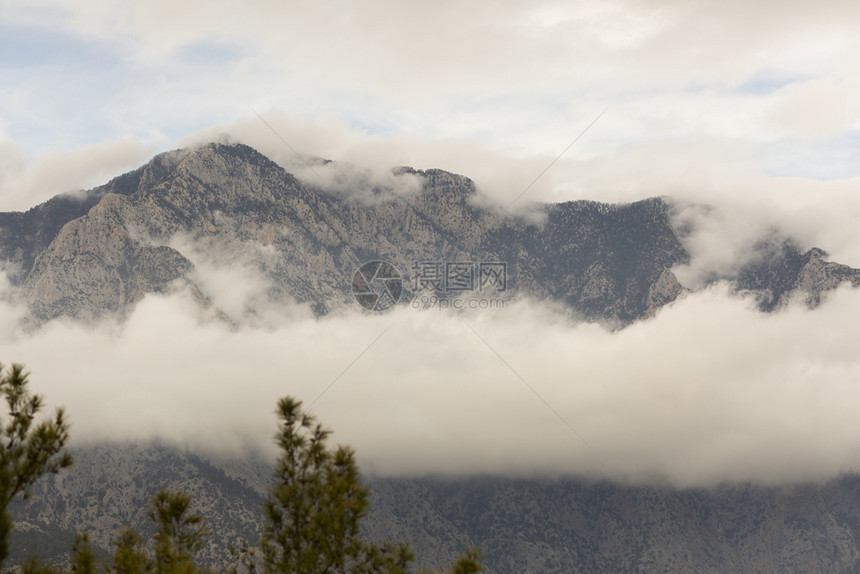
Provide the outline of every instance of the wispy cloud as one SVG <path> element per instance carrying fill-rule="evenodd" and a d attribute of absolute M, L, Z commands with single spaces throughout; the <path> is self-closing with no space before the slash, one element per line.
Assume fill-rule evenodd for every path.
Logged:
<path fill-rule="evenodd" d="M 153 148 L 147 148 L 135 139 L 125 139 L 69 149 L 52 149 L 44 152 L 35 158 L 28 158 L 22 150 L 11 141 L 4 141 L 0 135 L 0 209 L 7 211 L 24 211 L 58 194 L 88 189 L 105 182 L 110 178 L 137 167 L 147 160 L 153 152 Z"/>

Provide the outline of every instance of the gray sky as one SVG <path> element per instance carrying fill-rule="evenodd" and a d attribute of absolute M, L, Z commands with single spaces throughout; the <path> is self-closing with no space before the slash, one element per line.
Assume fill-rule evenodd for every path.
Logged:
<path fill-rule="evenodd" d="M 350 163 L 381 175 L 391 166 L 437 167 L 471 176 L 485 194 L 506 202 L 515 197 L 605 109 L 604 115 L 529 191 L 524 200 L 592 199 L 622 202 L 660 194 L 715 205 L 707 220 L 692 210 L 700 229 L 687 245 L 695 256 L 690 268 L 677 271 L 687 284 L 695 286 L 701 271 L 731 268 L 761 230 L 777 227 L 830 252 L 832 259 L 860 267 L 860 160 L 859 4 L 849 1 L 806 1 L 351 2 L 25 1 L 0 0 L 0 209 L 25 209 L 62 191 L 93 186 L 144 162 L 157 152 L 222 137 L 251 144 L 285 166 L 297 164 L 280 136 L 300 152 Z M 666 476 L 682 484 L 744 479 L 774 481 L 827 476 L 860 466 L 856 421 L 858 363 L 857 293 L 841 291 L 814 314 L 798 308 L 764 317 L 721 289 L 688 297 L 654 319 L 612 335 L 593 326 L 568 324 L 535 303 L 471 318 L 406 313 L 315 407 L 341 440 L 357 446 L 364 467 L 382 472 L 421 471 L 587 472 L 616 478 Z M 233 448 L 268 444 L 274 399 L 290 391 L 309 401 L 345 367 L 330 357 L 353 358 L 386 327 L 387 321 L 348 316 L 315 321 L 301 309 L 285 309 L 271 328 L 230 331 L 199 321 L 185 299 L 147 299 L 128 324 L 89 331 L 59 322 L 28 336 L 14 330 L 15 308 L 2 308 L 5 359 L 25 361 L 50 399 L 69 406 L 80 438 L 139 436 L 145 428 L 168 440 Z M 261 289 L 244 275 L 203 264 L 213 296 L 235 306 Z M 589 451 L 472 332 L 476 328 L 593 446 Z M 109 397 L 96 405 L 80 388 Z"/>

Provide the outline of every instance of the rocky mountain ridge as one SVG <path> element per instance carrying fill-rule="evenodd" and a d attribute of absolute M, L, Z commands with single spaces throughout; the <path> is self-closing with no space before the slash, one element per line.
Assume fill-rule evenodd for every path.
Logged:
<path fill-rule="evenodd" d="M 241 145 L 210 144 L 199 148 L 162 154 L 144 166 L 78 196 L 59 196 L 24 213 L 0 213 L 0 257 L 39 321 L 66 315 L 84 319 L 126 311 L 147 293 L 190 287 L 205 302 L 208 294 L 195 282 L 193 256 L 176 244 L 176 238 L 220 254 L 240 254 L 267 283 L 266 299 L 276 305 L 298 300 L 320 315 L 352 303 L 350 288 L 353 272 L 367 260 L 387 260 L 407 275 L 421 261 L 474 261 L 503 262 L 507 265 L 507 298 L 519 294 L 559 301 L 587 320 L 623 325 L 654 314 L 683 291 L 671 269 L 690 260 L 672 223 L 672 204 L 660 197 L 621 206 L 582 201 L 536 206 L 531 217 L 511 215 L 471 200 L 477 192 L 470 179 L 438 170 L 399 169 L 398 176 L 418 178 L 422 190 L 412 195 L 375 188 L 374 200 L 328 193 L 303 183 L 251 148 Z M 779 250 L 743 269 L 734 280 L 739 289 L 753 290 L 760 295 L 763 309 L 772 310 L 793 291 L 803 290 L 814 304 L 824 291 L 846 281 L 860 286 L 860 271 L 825 261 L 821 249 L 800 252 L 789 240 Z"/>

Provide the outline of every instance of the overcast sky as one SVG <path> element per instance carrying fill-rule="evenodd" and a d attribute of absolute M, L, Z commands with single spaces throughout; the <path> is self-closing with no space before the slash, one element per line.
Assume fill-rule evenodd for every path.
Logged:
<path fill-rule="evenodd" d="M 506 201 L 516 197 L 557 158 L 522 201 L 584 198 L 623 202 L 660 194 L 716 206 L 687 245 L 696 258 L 684 281 L 694 285 L 697 271 L 729 266 L 762 229 L 781 228 L 805 246 L 821 246 L 837 261 L 860 267 L 860 74 L 860 3 L 853 1 L 653 1 L 301 2 L 0 0 L 0 210 L 26 209 L 62 191 L 94 186 L 141 164 L 158 152 L 225 136 L 248 143 L 285 165 L 295 160 L 292 150 L 384 171 L 393 166 L 438 167 L 471 176 L 485 194 Z M 505 318 L 482 318 L 489 333 L 528 332 L 547 349 L 587 348 L 580 356 L 541 350 L 519 357 L 511 340 L 505 352 L 592 441 L 596 454 L 570 438 L 541 404 L 516 416 L 523 395 L 504 395 L 482 415 L 488 435 L 497 436 L 508 417 L 521 416 L 553 444 L 530 464 L 528 440 L 506 452 L 502 441 L 478 433 L 447 458 L 465 407 L 433 420 L 428 395 L 387 394 L 426 426 L 399 425 L 403 442 L 379 440 L 391 427 L 369 425 L 334 403 L 320 405 L 379 469 L 498 469 L 527 468 L 642 476 L 662 473 L 687 484 L 729 479 L 823 477 L 860 466 L 860 455 L 851 434 L 846 385 L 860 374 L 856 345 L 856 296 L 844 292 L 815 316 L 797 308 L 768 321 L 722 290 L 694 296 L 648 323 L 614 335 L 585 326 L 547 325 L 547 310 L 528 306 Z M 62 324 L 25 338 L 3 326 L 7 349 L 44 373 L 52 391 L 69 405 L 81 402 L 57 381 L 63 374 L 88 385 L 87 363 L 69 366 L 89 344 L 105 350 L 100 389 L 138 364 L 147 381 L 158 379 L 154 360 L 165 356 L 168 365 L 197 355 L 196 365 L 241 351 L 280 368 L 284 341 L 298 349 L 290 368 L 310 381 L 306 397 L 334 375 L 314 369 L 328 360 L 314 340 L 345 345 L 338 356 L 355 354 L 384 327 L 348 318 L 283 324 L 273 332 L 230 333 L 192 325 L 184 301 L 151 299 L 117 340 L 116 329 L 84 334 Z M 464 334 L 476 353 L 488 350 L 456 319 L 446 316 L 429 336 L 411 314 L 403 323 L 417 364 L 369 361 L 358 379 L 381 386 L 372 397 L 391 391 L 375 377 L 384 366 L 413 379 L 447 355 L 465 374 L 442 377 L 454 390 L 500 364 L 493 354 L 478 361 L 461 342 Z M 151 403 L 153 412 L 132 420 L 114 402 L 75 424 L 85 436 L 102 436 L 111 412 L 121 428 L 166 420 L 157 400 L 164 388 L 154 386 L 148 400 L 115 394 L 130 407 Z M 247 406 L 238 436 L 260 436 L 258 408 L 273 401 L 280 391 L 274 368 L 248 374 L 265 382 L 252 397 L 223 404 Z M 225 366 L 217 362 L 183 375 L 194 384 L 177 404 L 186 412 L 200 399 L 199 389 Z M 201 420 L 177 431 L 182 436 L 213 436 L 212 419 Z M 168 330 L 185 335 L 174 341 L 152 317 L 178 315 Z M 799 445 L 796 453 L 768 467 L 773 451 Z M 358 392 L 345 381 L 341 405 L 359 400 Z M 194 340 L 200 353 L 170 354 Z M 713 328 L 692 341 L 689 334 L 710 321 Z M 661 398 L 687 409 L 658 409 Z M 488 389 L 471 389 L 462 400 L 475 399 Z M 541 367 L 567 356 L 543 377 Z M 391 413 L 373 398 L 366 407 Z M 419 440 L 447 429 L 435 443 Z M 825 330 L 831 346 L 814 343 Z M 5 309 L 10 326 L 18 311 Z M 66 364 L 45 358 L 68 355 Z M 623 385 L 641 381 L 632 394 Z M 569 378 L 590 383 L 572 387 Z M 777 383 L 792 380 L 790 392 Z"/>
<path fill-rule="evenodd" d="M 569 155 L 582 159 L 649 153 L 678 169 L 693 169 L 691 164 L 723 162 L 769 175 L 833 179 L 858 176 L 860 101 L 857 76 L 859 7 L 854 1 L 727 1 L 435 2 L 247 2 L 205 1 L 4 0 L 0 5 L 0 129 L 5 153 L 27 166 L 73 154 L 100 154 L 110 160 L 79 167 L 78 178 L 103 179 L 94 164 L 115 171 L 137 165 L 155 151 L 169 149 L 189 133 L 275 111 L 292 118 L 310 119 L 373 138 L 408 137 L 426 141 L 460 140 L 518 157 L 555 156 L 604 108 L 608 113 Z M 317 143 L 286 132 L 297 150 L 311 150 Z M 620 181 L 634 174 L 612 174 Z"/>
<path fill-rule="evenodd" d="M 0 209 L 25 209 L 61 191 L 95 185 L 144 162 L 155 153 L 230 132 L 272 155 L 292 155 L 279 136 L 300 152 L 387 168 L 404 164 L 419 168 L 438 167 L 467 174 L 489 193 L 513 199 L 602 112 L 606 112 L 529 191 L 524 200 L 597 199 L 623 202 L 657 194 L 757 207 L 766 224 L 788 225 L 808 243 L 818 243 L 838 259 L 860 266 L 860 241 L 852 224 L 860 214 L 854 189 L 860 167 L 860 77 L 855 72 L 860 56 L 860 5 L 853 1 L 741 1 L 603 0 L 571 2 L 506 1 L 448 2 L 244 2 L 208 1 L 0 0 Z M 279 133 L 275 136 L 258 113 Z"/>

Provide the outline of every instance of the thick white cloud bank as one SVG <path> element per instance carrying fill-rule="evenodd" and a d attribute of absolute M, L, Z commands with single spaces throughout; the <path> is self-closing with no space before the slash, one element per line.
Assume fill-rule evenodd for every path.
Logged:
<path fill-rule="evenodd" d="M 357 313 L 322 319 L 294 314 L 274 328 L 230 328 L 202 322 L 192 303 L 181 296 L 148 298 L 141 302 L 125 325 L 92 329 L 58 321 L 26 336 L 13 327 L 16 314 L 4 306 L 2 338 L 5 359 L 24 362 L 31 371 L 33 388 L 68 410 L 75 442 L 154 439 L 205 451 L 238 454 L 251 449 L 271 455 L 275 400 L 290 393 L 304 401 L 335 432 L 334 441 L 355 446 L 364 471 L 383 474 L 463 473 L 568 474 L 638 482 L 667 480 L 676 485 L 709 485 L 726 481 L 778 483 L 821 479 L 860 469 L 860 352 L 860 291 L 840 288 L 816 311 L 796 306 L 767 316 L 719 286 L 680 299 L 653 318 L 612 334 L 595 325 L 569 323 L 544 306 L 526 300 L 502 310 L 461 314 L 405 308 L 375 316 Z"/>

